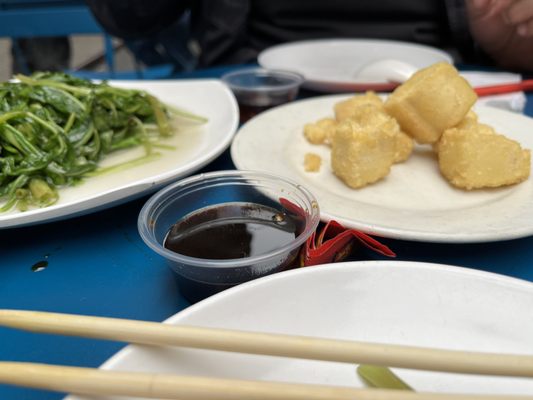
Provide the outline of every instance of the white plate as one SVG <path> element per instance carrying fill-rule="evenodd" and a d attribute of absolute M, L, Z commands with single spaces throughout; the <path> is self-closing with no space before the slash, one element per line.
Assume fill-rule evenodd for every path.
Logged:
<path fill-rule="evenodd" d="M 384 59 L 393 59 L 407 63 L 419 69 L 441 61 L 453 63 L 452 57 L 444 51 L 427 46 L 417 44 L 393 41 L 370 39 L 324 39 L 293 42 L 274 46 L 261 52 L 258 57 L 258 63 L 265 68 L 291 70 L 302 74 L 306 79 L 303 87 L 322 92 L 338 92 L 371 90 L 382 91 L 391 89 L 394 85 L 384 79 L 374 82 L 363 81 L 357 79 L 357 73 L 365 66 L 372 62 Z"/>
<path fill-rule="evenodd" d="M 318 199 L 322 219 L 327 220 L 333 219 L 349 227 L 392 238 L 433 242 L 479 242 L 501 240 L 521 237 L 533 234 L 533 177 L 518 185 L 498 189 L 467 191 L 453 188 L 441 175 L 434 154 L 429 146 L 418 146 L 406 162 L 393 165 L 391 172 L 385 179 L 358 190 L 351 189 L 334 176 L 330 166 L 330 147 L 313 145 L 307 142 L 303 134 L 303 124 L 328 116 L 333 116 L 333 104 L 345 98 L 339 94 L 295 102 L 267 111 L 249 121 L 237 133 L 232 144 L 231 154 L 237 169 L 266 171 L 293 179 L 308 188 Z M 493 126 L 497 131 L 520 142 L 526 148 L 533 149 L 533 120 L 522 115 L 494 108 L 478 106 L 476 110 L 481 121 Z M 304 155 L 308 152 L 314 152 L 322 157 L 322 166 L 319 173 L 305 172 L 303 165 Z"/>
<path fill-rule="evenodd" d="M 386 261 L 369 261 L 336 264 L 300 269 L 272 275 L 230 289 L 195 305 L 170 318 L 167 323 L 269 332 L 463 350 L 509 353 L 533 354 L 533 321 L 530 314 L 533 301 L 533 284 L 489 273 L 450 266 L 422 263 Z M 140 346 L 128 346 L 103 365 L 105 370 L 124 370 L 211 376 L 225 378 L 252 379 L 335 385 L 363 386 L 355 373 L 355 365 L 225 353 L 216 351 Z M 396 370 L 398 374 L 418 391 L 452 392 L 498 394 L 533 394 L 533 379 L 470 376 L 458 374 Z M 70 396 L 67 400 L 96 399 L 92 397 Z"/>
<path fill-rule="evenodd" d="M 170 81 L 110 81 L 110 85 L 146 90 L 163 101 L 203 116 L 209 120 L 206 124 L 198 125 L 185 123 L 174 136 L 163 143 L 175 146 L 175 150 L 158 150 L 163 155 L 156 160 L 131 168 L 86 179 L 81 185 L 60 189 L 59 193 L 60 197 L 57 203 L 49 207 L 21 212 L 15 210 L 5 213 L 0 213 L 0 228 L 15 227 L 54 220 L 78 215 L 106 207 L 118 202 L 143 195 L 165 184 L 196 171 L 220 155 L 229 145 L 238 125 L 239 114 L 235 98 L 229 89 L 218 80 L 190 80 Z M 110 155 L 103 160 L 102 166 L 111 165 L 143 155 L 143 148 L 137 148 Z"/>

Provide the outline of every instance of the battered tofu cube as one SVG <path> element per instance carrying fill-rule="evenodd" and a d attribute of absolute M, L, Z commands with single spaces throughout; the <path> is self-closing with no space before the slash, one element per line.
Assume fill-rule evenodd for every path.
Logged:
<path fill-rule="evenodd" d="M 463 119 L 477 99 L 477 95 L 469 84 L 450 63 L 441 62 L 420 70 L 404 83 L 394 90 L 385 103 L 385 110 L 397 120 L 403 131 L 410 135 L 419 143 L 436 143 L 444 131 L 456 125 Z"/>
<path fill-rule="evenodd" d="M 477 125 L 479 125 L 478 118 L 477 114 L 474 111 L 470 110 L 467 114 L 455 127 L 459 129 L 474 127 Z"/>
<path fill-rule="evenodd" d="M 374 105 L 378 107 L 383 107 L 383 100 L 374 92 L 370 91 L 362 95 L 356 95 L 346 100 L 336 103 L 334 106 L 335 117 L 338 122 L 342 121 L 353 116 L 355 110 L 360 107 L 366 105 L 370 104 Z"/>
<path fill-rule="evenodd" d="M 409 158 L 413 150 L 414 146 L 414 142 L 412 138 L 403 131 L 399 130 L 395 137 L 395 143 L 394 150 L 395 148 L 394 159 L 394 163 L 397 163 L 405 161 Z"/>
<path fill-rule="evenodd" d="M 394 139 L 394 162 L 396 163 L 405 161 L 411 155 L 414 145 L 413 139 L 402 131 L 396 120 L 386 113 L 382 105 L 368 104 L 357 107 L 354 109 L 351 119 L 364 126 L 380 126 L 380 129 L 387 129 Z"/>
<path fill-rule="evenodd" d="M 354 188 L 360 188 L 366 185 L 377 181 L 389 174 L 390 168 L 394 161 L 394 133 L 380 125 L 363 126 L 350 118 L 339 124 L 332 141 L 331 158 L 331 165 L 334 173 L 348 186 Z"/>
<path fill-rule="evenodd" d="M 314 153 L 306 153 L 304 157 L 304 168 L 306 172 L 317 172 L 319 171 L 321 166 L 322 160 L 320 156 Z"/>
<path fill-rule="evenodd" d="M 459 129 L 465 129 L 472 128 L 477 126 L 478 129 L 482 129 L 486 133 L 495 133 L 492 128 L 488 126 L 483 124 L 479 124 L 477 115 L 474 111 L 470 110 L 467 114 L 464 119 L 459 122 L 455 127 Z M 432 144 L 434 152 L 438 153 L 439 149 L 440 140 Z"/>
<path fill-rule="evenodd" d="M 332 118 L 324 118 L 319 120 L 315 123 L 309 123 L 304 125 L 304 134 L 306 138 L 310 143 L 315 144 L 327 144 L 331 143 L 331 138 L 335 131 L 337 125 L 337 121 Z"/>
<path fill-rule="evenodd" d="M 438 147 L 438 155 L 440 171 L 445 178 L 454 186 L 468 190 L 482 188 L 490 188 L 515 184 L 526 180 L 530 173 L 530 150 L 523 150 L 519 143 L 495 132 L 490 126 L 482 124 L 465 128 L 453 128 L 446 130 L 443 134 Z"/>

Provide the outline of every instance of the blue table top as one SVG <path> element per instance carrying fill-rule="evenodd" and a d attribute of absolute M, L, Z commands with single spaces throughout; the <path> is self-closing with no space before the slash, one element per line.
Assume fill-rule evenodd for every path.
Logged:
<path fill-rule="evenodd" d="M 162 321 L 190 304 L 179 292 L 173 274 L 162 259 L 143 243 L 137 231 L 137 216 L 147 196 L 112 208 L 84 216 L 42 225 L 0 231 L 0 308 L 26 309 L 156 321 Z M 397 253 L 397 260 L 421 261 L 456 265 L 493 272 L 533 281 L 533 236 L 521 239 L 483 244 L 440 244 L 390 240 L 381 240 Z M 30 333 L 0 327 L 0 360 L 34 362 L 78 366 L 97 367 L 126 344 L 121 343 Z M 63 398 L 64 394 L 0 385 L 0 399 L 54 400 Z M 234 168 L 228 150 L 201 172 Z M 186 75 L 186 77 L 217 77 L 228 69 L 219 68 Z M 381 259 L 382 257 L 368 251 L 362 251 L 355 256 L 361 259 Z M 529 96 L 526 114 L 533 116 L 533 97 Z M 42 260 L 48 263 L 46 268 L 39 270 L 33 267 Z"/>

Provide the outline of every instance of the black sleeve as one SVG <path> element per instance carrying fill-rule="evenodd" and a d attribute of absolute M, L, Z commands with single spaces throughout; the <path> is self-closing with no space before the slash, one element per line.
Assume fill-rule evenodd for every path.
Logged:
<path fill-rule="evenodd" d="M 191 0 L 183 0 L 179 1 L 173 0 L 85 0 L 96 19 L 109 34 L 125 39 L 132 39 L 143 38 L 164 29 L 176 21 L 190 5 Z"/>

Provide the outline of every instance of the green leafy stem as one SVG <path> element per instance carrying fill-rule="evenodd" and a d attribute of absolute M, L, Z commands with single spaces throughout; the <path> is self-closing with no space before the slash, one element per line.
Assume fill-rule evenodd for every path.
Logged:
<path fill-rule="evenodd" d="M 161 155 L 152 148 L 169 149 L 168 145 L 157 144 L 158 138 L 168 137 L 174 134 L 176 119 L 186 119 L 195 123 L 205 123 L 207 119 L 163 103 L 157 98 L 142 90 L 120 88 L 111 86 L 107 82 L 97 83 L 62 73 L 37 72 L 30 76 L 16 75 L 18 82 L 5 82 L 0 84 L 0 213 L 16 207 L 23 211 L 33 207 L 45 207 L 54 204 L 59 198 L 58 191 L 59 187 L 74 185 L 88 177 L 120 170 L 151 161 Z M 111 167 L 100 168 L 99 163 L 107 154 L 143 145 L 146 155 Z"/>

